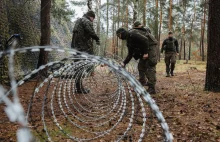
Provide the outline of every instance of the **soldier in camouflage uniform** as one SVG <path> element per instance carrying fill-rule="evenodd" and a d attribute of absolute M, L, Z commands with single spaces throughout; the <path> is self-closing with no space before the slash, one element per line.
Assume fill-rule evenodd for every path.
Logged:
<path fill-rule="evenodd" d="M 158 42 L 152 34 L 151 36 L 151 32 L 149 28 L 144 28 L 144 26 L 138 21 L 136 21 L 133 26 L 133 29 L 137 30 L 143 35 L 147 37 L 149 42 L 149 56 L 147 60 L 140 59 L 139 62 L 138 66 L 139 74 L 139 80 L 143 86 L 149 86 L 149 88 L 155 88 L 153 89 L 155 90 L 150 92 L 155 92 L 156 78 L 156 70 L 157 58 L 157 54 L 156 54 L 158 46 Z M 148 80 L 148 82 L 146 82 L 146 77 Z"/>
<path fill-rule="evenodd" d="M 79 51 L 84 52 L 91 54 L 94 54 L 93 47 L 93 40 L 95 40 L 97 45 L 100 45 L 99 37 L 97 35 L 93 27 L 93 21 L 95 18 L 95 14 L 93 11 L 89 11 L 81 18 L 76 21 L 73 29 L 73 33 L 71 47 Z M 82 82 L 80 78 L 82 78 L 82 74 L 78 73 L 79 74 L 75 82 L 76 82 L 76 92 L 79 93 L 85 93 L 85 94 L 89 92 L 89 90 L 82 87 Z M 94 68 L 92 67 L 88 69 L 90 70 Z"/>
<path fill-rule="evenodd" d="M 92 11 L 88 11 L 83 17 L 79 19 L 75 22 L 75 25 L 73 29 L 73 34 L 71 47 L 80 51 L 90 53 L 88 54 L 93 54 L 93 40 L 95 40 L 97 44 L 100 44 L 99 39 L 99 38 L 95 32 L 94 28 L 93 27 L 93 21 L 95 17 L 95 13 Z"/>
<path fill-rule="evenodd" d="M 149 44 L 150 46 L 150 43 L 147 37 L 140 33 L 140 31 L 136 29 L 131 29 L 133 30 L 128 31 L 123 28 L 119 28 L 116 33 L 119 38 L 127 41 L 128 53 L 128 54 L 122 65 L 124 67 L 129 63 L 133 56 L 135 60 L 141 59 L 140 60 L 138 66 L 139 73 L 140 75 L 140 79 L 139 79 L 142 84 L 146 82 L 145 77 L 146 69 L 148 65 L 153 66 L 155 66 L 155 62 L 152 60 L 150 60 L 149 56 L 151 56 L 149 53 L 150 49 Z M 153 82 L 155 81 L 152 81 L 152 84 L 149 84 L 148 92 L 152 94 L 155 94 L 155 85 Z"/>
<path fill-rule="evenodd" d="M 176 61 L 176 56 L 179 55 L 179 48 L 178 41 L 173 37 L 173 33 L 169 31 L 168 38 L 164 40 L 163 44 L 162 45 L 161 52 L 162 54 L 164 50 L 165 51 L 165 55 L 166 71 L 166 75 L 167 73 L 166 77 L 174 76 L 174 72 Z"/>

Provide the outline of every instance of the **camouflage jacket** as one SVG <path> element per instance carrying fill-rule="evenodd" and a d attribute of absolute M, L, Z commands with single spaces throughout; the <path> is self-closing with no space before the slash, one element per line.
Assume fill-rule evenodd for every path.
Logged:
<path fill-rule="evenodd" d="M 141 34 L 147 37 L 149 41 L 149 46 L 153 45 L 157 45 L 158 43 L 157 39 L 152 35 L 149 28 L 145 28 L 144 27 L 140 28 L 132 28 L 138 30 Z"/>
<path fill-rule="evenodd" d="M 92 40 L 93 40 L 99 41 L 99 38 L 95 32 L 94 27 L 93 29 L 93 24 L 85 14 L 82 18 L 78 19 L 75 23 L 75 25 L 73 29 L 73 34 L 71 47 L 76 49 L 80 51 L 86 52 L 91 54 L 92 52 L 93 54 L 93 44 Z"/>
<path fill-rule="evenodd" d="M 135 29 L 143 35 L 147 37 L 148 39 L 149 46 L 148 59 L 147 59 L 149 63 L 150 66 L 155 66 L 157 63 L 158 59 L 157 54 L 158 46 L 158 42 L 156 38 L 149 32 L 149 29 L 141 28 L 133 28 Z"/>
<path fill-rule="evenodd" d="M 149 49 L 149 45 L 148 38 L 139 33 L 138 31 L 139 30 L 133 29 L 129 31 L 127 36 L 127 40 L 128 54 L 125 60 L 124 61 L 125 66 L 128 62 L 129 63 L 133 56 L 136 60 L 142 58 L 144 54 L 148 54 Z"/>

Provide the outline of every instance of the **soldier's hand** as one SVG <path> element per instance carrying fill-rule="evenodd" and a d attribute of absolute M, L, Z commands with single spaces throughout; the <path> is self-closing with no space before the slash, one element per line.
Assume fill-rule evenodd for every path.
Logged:
<path fill-rule="evenodd" d="M 125 65 L 122 61 L 121 65 L 124 69 L 125 67 Z"/>
<path fill-rule="evenodd" d="M 143 59 L 147 59 L 148 58 L 148 54 L 144 54 L 143 57 Z"/>
<path fill-rule="evenodd" d="M 179 53 L 175 54 L 178 56 L 179 56 Z"/>

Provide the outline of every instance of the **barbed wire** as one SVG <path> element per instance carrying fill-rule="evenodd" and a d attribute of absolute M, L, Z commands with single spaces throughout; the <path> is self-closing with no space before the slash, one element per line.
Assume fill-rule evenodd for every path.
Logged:
<path fill-rule="evenodd" d="M 173 137 L 163 116 L 155 102 L 147 91 L 136 79 L 133 75 L 120 66 L 117 61 L 99 56 L 95 56 L 72 49 L 65 49 L 53 46 L 35 46 L 16 49 L 11 48 L 11 50 L 0 52 L 0 58 L 9 55 L 9 72 L 11 88 L 7 91 L 0 86 L 0 102 L 4 102 L 6 105 L 5 111 L 11 122 L 18 122 L 21 126 L 17 134 L 19 136 L 17 140 L 21 142 L 28 141 L 35 138 L 51 141 L 56 141 L 68 139 L 76 141 L 96 141 L 99 139 L 111 136 L 111 140 L 119 141 L 128 136 L 134 126 L 135 116 L 140 111 L 135 109 L 135 106 L 140 106 L 142 126 L 138 132 L 139 136 L 137 140 L 139 142 L 143 141 L 146 131 L 147 124 L 146 123 L 149 119 L 148 114 L 153 113 L 159 122 L 163 135 L 163 141 L 171 142 Z M 56 51 L 61 54 L 67 53 L 69 56 L 58 61 L 50 62 L 32 71 L 16 83 L 14 75 L 14 67 L 13 57 L 18 54 L 22 54 L 26 52 L 39 52 L 41 48 L 48 52 Z M 35 87 L 32 95 L 24 97 L 29 97 L 29 101 L 26 114 L 19 100 L 17 89 L 18 86 L 23 85 L 35 74 L 39 74 L 41 70 L 53 68 L 57 64 L 61 65 L 58 69 L 54 70 Z M 90 92 L 79 94 L 77 92 L 76 79 L 81 81 L 80 87 L 83 91 L 84 87 L 89 88 Z M 8 98 L 11 93 L 13 98 L 13 102 Z M 146 109 L 146 102 L 150 109 Z M 27 134 L 30 136 L 25 138 Z M 30 128 L 32 128 L 32 134 Z M 42 134 L 42 128 L 44 134 Z"/>

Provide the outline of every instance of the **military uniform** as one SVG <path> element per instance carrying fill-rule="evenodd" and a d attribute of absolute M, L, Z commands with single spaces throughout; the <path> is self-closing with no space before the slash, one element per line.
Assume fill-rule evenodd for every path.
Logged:
<path fill-rule="evenodd" d="M 138 30 L 133 29 L 128 32 L 127 38 L 126 41 L 127 39 L 128 54 L 125 60 L 124 59 L 124 63 L 125 65 L 129 63 L 132 58 L 133 56 L 135 60 L 137 60 L 141 58 L 143 58 L 144 53 L 145 54 L 148 54 L 149 50 L 149 46 L 148 39 L 139 32 Z"/>
<path fill-rule="evenodd" d="M 99 43 L 99 38 L 95 32 L 94 28 L 93 27 L 93 23 L 90 21 L 88 16 L 86 15 L 84 15 L 84 16 L 76 21 L 75 24 L 73 31 L 73 34 L 71 47 L 83 52 L 87 52 L 87 53 L 91 54 L 95 53 L 93 51 L 93 39 L 96 40 L 97 43 Z"/>
<path fill-rule="evenodd" d="M 170 76 L 170 73 L 173 77 L 174 68 L 175 70 L 176 58 L 176 54 L 179 53 L 179 48 L 178 41 L 174 38 L 168 38 L 166 39 L 165 39 L 162 45 L 161 53 L 163 53 L 164 50 L 165 52 L 165 56 L 166 70 L 167 76 Z"/>
<path fill-rule="evenodd" d="M 99 38 L 95 32 L 92 21 L 91 22 L 90 17 L 96 18 L 94 12 L 90 11 L 89 12 L 75 22 L 75 25 L 73 29 L 73 33 L 71 47 L 79 51 L 88 53 L 89 54 L 94 54 L 93 47 L 93 40 L 95 40 L 98 45 L 99 43 Z M 78 76 L 75 81 L 76 85 L 77 93 L 88 93 L 89 91 L 89 90 L 82 87 L 82 82 L 81 78 L 83 77 L 82 72 L 80 69 L 77 74 L 78 74 Z M 90 66 L 87 70 L 88 71 L 94 70 L 94 66 Z"/>
<path fill-rule="evenodd" d="M 139 59 L 138 67 L 139 73 L 139 82 L 140 80 L 141 84 L 145 84 L 146 82 L 146 77 L 148 78 L 149 82 L 149 87 L 148 92 L 154 94 L 155 94 L 156 75 L 156 69 L 155 65 L 157 64 L 157 59 L 155 58 L 156 54 L 152 54 L 153 48 L 157 43 L 156 44 L 152 44 L 151 39 L 148 38 L 146 34 L 146 29 L 143 31 L 139 29 L 135 29 L 135 28 L 126 33 L 126 39 L 123 40 L 127 40 L 128 54 L 125 60 L 124 61 L 124 65 L 128 64 L 132 57 L 137 60 Z M 143 59 L 143 55 L 148 53 L 149 57 L 147 59 Z"/>
<path fill-rule="evenodd" d="M 149 46 L 149 57 L 145 60 L 141 58 L 140 58 L 138 66 L 139 74 L 139 80 L 143 85 L 146 84 L 146 77 L 148 80 L 148 86 L 153 86 L 153 88 L 155 87 L 156 83 L 156 72 L 157 56 L 156 52 L 158 44 L 157 40 L 148 32 L 150 31 L 146 29 L 142 27 L 143 28 L 133 28 L 139 31 L 140 33 L 148 38 Z"/>

